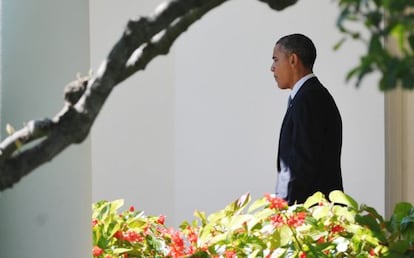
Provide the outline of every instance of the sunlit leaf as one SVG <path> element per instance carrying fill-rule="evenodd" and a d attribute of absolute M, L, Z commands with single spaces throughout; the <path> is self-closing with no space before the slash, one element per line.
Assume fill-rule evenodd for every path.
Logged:
<path fill-rule="evenodd" d="M 279 228 L 280 240 L 280 245 L 283 246 L 287 245 L 288 244 L 292 241 L 292 230 L 286 225 L 284 225 Z"/>
<path fill-rule="evenodd" d="M 124 200 L 122 199 L 117 199 L 119 200 L 115 200 L 111 202 L 111 212 L 115 212 L 116 211 L 124 205 Z"/>
<path fill-rule="evenodd" d="M 262 210 L 254 214 L 255 218 L 259 220 L 262 220 L 269 217 L 270 216 L 275 213 L 274 210 L 269 209 L 265 209 L 263 210 Z"/>
<path fill-rule="evenodd" d="M 200 219 L 203 226 L 206 225 L 207 222 L 206 215 L 205 213 L 197 210 L 194 212 L 194 216 Z"/>
<path fill-rule="evenodd" d="M 320 192 L 317 192 L 312 195 L 313 196 L 308 197 L 304 204 L 305 209 L 306 208 L 309 208 L 313 206 L 318 205 L 321 201 L 325 200 L 325 199 L 324 195 Z"/>
<path fill-rule="evenodd" d="M 345 205 L 352 208 L 356 210 L 358 209 L 358 203 L 353 199 L 349 196 L 341 191 L 335 190 L 336 191 L 332 191 L 329 195 L 329 200 L 334 203 Z"/>
<path fill-rule="evenodd" d="M 110 202 L 99 202 L 93 205 L 94 209 L 93 214 L 102 216 L 102 221 L 97 221 L 95 216 L 92 231 L 93 245 L 108 250 L 109 254 L 120 254 L 127 253 L 131 257 L 165 257 L 174 246 L 182 240 L 184 250 L 190 241 L 194 241 L 194 237 L 185 239 L 190 234 L 196 234 L 197 248 L 202 246 L 202 250 L 195 249 L 193 254 L 187 257 L 205 257 L 225 255 L 225 251 L 236 251 L 240 257 L 266 257 L 272 249 L 271 257 L 297 257 L 304 252 L 310 257 L 367 257 L 368 253 L 373 251 L 380 257 L 399 257 L 405 253 L 414 239 L 414 207 L 408 203 L 401 203 L 396 205 L 395 212 L 390 223 L 394 225 L 394 232 L 390 227 L 386 228 L 384 219 L 376 210 L 363 204 L 359 210 L 356 201 L 341 191 L 333 191 L 329 196 L 332 203 L 328 202 L 321 193 L 317 193 L 310 197 L 306 206 L 302 204 L 293 205 L 282 210 L 276 210 L 263 203 L 264 197 L 252 204 L 249 210 L 255 211 L 244 214 L 240 212 L 250 201 L 247 196 L 237 200 L 223 209 L 211 214 L 206 218 L 205 213 L 196 211 L 194 215 L 203 222 L 199 227 L 196 219 L 192 224 L 184 221 L 180 226 L 178 230 L 164 228 L 157 221 L 158 216 L 145 216 L 144 212 L 126 211 L 119 215 L 117 209 L 120 203 L 114 205 Z M 145 234 L 143 241 L 131 242 L 122 239 L 130 233 Z M 121 238 L 113 236 L 118 232 L 122 233 Z"/>
<path fill-rule="evenodd" d="M 248 209 L 248 213 L 250 213 L 258 209 L 265 207 L 268 203 L 268 202 L 265 198 L 261 198 L 255 201 L 250 205 Z"/>
<path fill-rule="evenodd" d="M 251 198 L 249 193 L 247 193 L 243 195 L 238 199 L 227 206 L 224 209 L 227 215 L 231 215 L 239 212 L 249 203 Z"/>
<path fill-rule="evenodd" d="M 207 220 L 211 223 L 216 223 L 220 221 L 227 216 L 230 216 L 234 214 L 235 213 L 229 213 L 228 206 L 225 210 L 221 210 L 217 212 L 213 213 L 210 214 L 207 218 Z"/>
<path fill-rule="evenodd" d="M 234 231 L 234 230 L 243 228 L 243 224 L 248 222 L 247 221 L 250 219 L 251 216 L 249 215 L 234 215 L 230 220 L 230 224 L 229 222 L 228 228 L 230 231 Z"/>
<path fill-rule="evenodd" d="M 312 216 L 316 219 L 321 219 L 327 217 L 330 211 L 330 207 L 326 206 L 318 206 L 313 209 Z"/>
<path fill-rule="evenodd" d="M 113 251 L 114 254 L 122 254 L 132 250 L 131 248 L 115 248 Z"/>
<path fill-rule="evenodd" d="M 237 200 L 237 206 L 241 209 L 242 209 L 250 202 L 251 198 L 251 197 L 250 193 L 247 193 L 243 195 Z"/>

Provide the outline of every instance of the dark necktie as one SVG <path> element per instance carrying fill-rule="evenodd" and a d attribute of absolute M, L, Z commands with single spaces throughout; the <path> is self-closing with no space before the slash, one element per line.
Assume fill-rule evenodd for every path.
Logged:
<path fill-rule="evenodd" d="M 292 104 L 292 99 L 290 95 L 289 94 L 288 103 L 288 108 L 290 108 Z"/>

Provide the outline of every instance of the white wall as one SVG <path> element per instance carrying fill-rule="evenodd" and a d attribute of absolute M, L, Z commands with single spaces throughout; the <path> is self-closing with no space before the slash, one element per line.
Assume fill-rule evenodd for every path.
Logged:
<path fill-rule="evenodd" d="M 174 211 L 173 181 L 174 177 L 174 119 L 174 52 L 167 57 L 158 57 L 150 64 L 144 72 L 140 72 L 117 87 L 112 93 L 96 121 L 91 134 L 92 143 L 93 191 L 93 200 L 125 198 L 126 206 L 134 205 L 139 209 L 143 209 L 149 214 L 168 214 L 168 220 L 174 219 L 170 216 Z M 123 1 L 121 5 L 119 2 L 108 0 L 90 0 L 90 18 L 91 60 L 92 67 L 96 69 L 109 52 L 111 48 L 119 38 L 128 19 L 140 15 L 149 15 L 161 1 L 148 0 L 139 2 L 132 0 Z"/>
<path fill-rule="evenodd" d="M 9 123 L 18 128 L 31 119 L 41 119 L 54 116 L 63 106 L 63 88 L 65 84 L 76 78 L 76 72 L 87 73 L 89 68 L 88 5 L 82 0 L 65 1 L 47 0 L 30 1 L 18 0 L 8 1 L 2 1 L 1 37 L 2 43 L 1 117 L 1 129 L 3 137 L 5 136 L 5 124 Z M 0 193 L 0 257 L 14 258 L 31 257 L 35 258 L 52 257 L 89 257 L 91 250 L 91 187 L 90 150 L 88 141 L 79 146 L 71 146 L 51 162 L 34 171 L 12 188 Z"/>
<path fill-rule="evenodd" d="M 270 72 L 271 59 L 274 43 L 281 36 L 297 32 L 304 33 L 313 39 L 318 51 L 315 73 L 328 88 L 336 100 L 343 118 L 344 134 L 343 157 L 344 190 L 359 201 L 377 207 L 382 213 L 384 205 L 384 162 L 383 97 L 372 80 L 366 80 L 360 90 L 344 83 L 345 73 L 356 63 L 360 46 L 348 45 L 339 52 L 333 52 L 332 47 L 341 38 L 334 26 L 337 11 L 333 5 L 326 1 L 301 1 L 296 5 L 282 12 L 275 12 L 256 1 L 230 1 L 204 19 L 181 38 L 176 47 L 176 118 L 176 180 L 175 185 L 177 218 L 189 217 L 195 208 L 213 211 L 229 202 L 247 190 L 259 197 L 265 192 L 274 192 L 275 163 L 279 130 L 286 107 L 287 92 L 282 92 L 278 89 Z M 317 16 L 308 10 L 318 8 L 323 15 Z"/>
<path fill-rule="evenodd" d="M 274 190 L 276 168 L 275 163 L 279 131 L 286 106 L 287 93 L 278 89 L 270 72 L 271 58 L 274 43 L 281 36 L 296 32 L 307 34 L 314 40 L 318 50 L 318 55 L 315 72 L 335 98 L 342 114 L 344 127 L 343 162 L 343 172 L 345 191 L 359 201 L 375 207 L 382 213 L 384 208 L 384 106 L 383 95 L 378 91 L 375 79 L 365 80 L 360 90 L 344 82 L 345 74 L 356 62 L 363 46 L 350 43 L 338 52 L 333 52 L 332 47 L 341 38 L 335 26 L 337 10 L 330 1 L 301 1 L 294 6 L 281 12 L 272 11 L 262 2 L 247 0 L 233 0 L 214 10 L 188 30 L 175 44 L 169 57 L 157 57 L 147 68 L 119 86 L 110 97 L 93 130 L 92 138 L 93 186 L 93 200 L 122 198 L 151 214 L 163 213 L 168 216 L 167 223 L 176 224 L 185 219 L 191 219 L 195 209 L 211 212 L 219 209 L 244 193 L 252 192 L 254 199 Z M 93 67 L 97 67 L 109 49 L 118 38 L 128 17 L 149 13 L 159 3 L 152 1 L 126 1 L 122 5 L 108 0 L 104 1 L 92 0 L 90 5 L 91 21 L 91 50 Z M 311 10 L 319 9 L 320 15 L 315 15 Z M 118 16 L 110 15 L 114 10 Z"/>

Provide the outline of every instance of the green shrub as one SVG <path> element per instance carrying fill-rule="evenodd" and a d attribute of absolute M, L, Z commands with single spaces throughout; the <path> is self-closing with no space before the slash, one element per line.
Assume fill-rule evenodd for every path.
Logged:
<path fill-rule="evenodd" d="M 240 257 L 374 257 L 413 257 L 414 237 L 414 207 L 408 203 L 399 203 L 396 207 L 393 215 L 388 222 L 372 208 L 365 205 L 359 206 L 355 200 L 340 191 L 334 191 L 329 196 L 329 201 L 320 193 L 316 193 L 303 204 L 288 206 L 283 200 L 268 194 L 250 204 L 251 198 L 249 194 L 244 195 L 223 209 L 208 216 L 203 212 L 195 211 L 195 219 L 192 223 L 183 222 L 178 229 L 169 228 L 164 224 L 165 216 L 147 216 L 141 211 L 136 211 L 133 207 L 118 214 L 118 210 L 123 204 L 123 200 L 96 202 L 93 206 L 93 256 L 106 258 L 145 257 L 223 257 L 227 258 Z"/>

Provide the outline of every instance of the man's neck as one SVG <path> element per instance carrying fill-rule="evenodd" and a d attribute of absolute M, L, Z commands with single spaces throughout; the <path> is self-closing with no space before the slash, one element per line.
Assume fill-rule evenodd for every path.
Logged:
<path fill-rule="evenodd" d="M 295 74 L 293 78 L 294 78 L 294 82 L 292 86 L 291 85 L 291 89 L 293 89 L 294 85 L 301 79 L 306 76 L 313 73 L 313 71 L 309 69 L 298 69 Z"/>
<path fill-rule="evenodd" d="M 315 76 L 313 73 L 310 73 L 304 76 L 294 84 L 290 93 L 291 100 L 292 99 L 294 98 L 296 94 L 305 82 L 309 79 Z"/>

